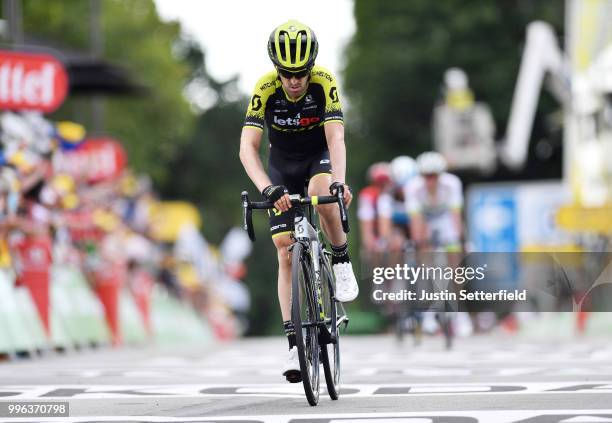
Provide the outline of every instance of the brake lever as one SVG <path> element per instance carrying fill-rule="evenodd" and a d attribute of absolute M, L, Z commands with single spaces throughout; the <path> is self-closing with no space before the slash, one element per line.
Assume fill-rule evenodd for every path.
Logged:
<path fill-rule="evenodd" d="M 256 238 L 252 222 L 252 210 L 249 199 L 247 190 L 241 193 L 241 197 L 243 209 L 243 227 L 247 232 L 249 237 L 252 242 L 255 242 Z"/>
<path fill-rule="evenodd" d="M 346 207 L 344 200 L 344 184 L 338 187 L 336 194 L 338 201 L 340 212 L 341 221 L 344 233 L 349 233 L 350 227 L 347 214 Z"/>

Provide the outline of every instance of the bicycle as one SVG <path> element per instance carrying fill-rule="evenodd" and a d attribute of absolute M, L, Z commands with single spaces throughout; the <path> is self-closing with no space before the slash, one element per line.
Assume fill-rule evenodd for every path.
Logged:
<path fill-rule="evenodd" d="M 447 350 L 451 350 L 454 342 L 455 335 L 453 327 L 453 321 L 452 312 L 448 310 L 448 305 L 445 301 L 443 304 L 443 309 L 436 311 L 435 317 L 441 329 L 445 342 L 445 347 Z M 439 268 L 442 268 L 448 266 L 448 257 L 449 251 L 443 247 L 440 239 L 440 235 L 437 230 L 433 230 L 431 238 L 433 265 Z M 440 281 L 441 285 L 446 285 L 445 281 Z"/>
<path fill-rule="evenodd" d="M 338 190 L 335 196 L 322 196 L 302 197 L 298 194 L 288 196 L 295 211 L 294 230 L 293 237 L 296 241 L 290 248 L 292 256 L 292 278 L 291 319 L 295 328 L 299 362 L 305 394 L 310 406 L 318 405 L 320 386 L 319 367 L 322 363 L 328 394 L 333 401 L 339 399 L 340 367 L 340 334 L 339 329 L 343 324 L 345 332 L 348 325 L 349 319 L 342 304 L 336 300 L 334 292 L 334 279 L 330 261 L 331 253 L 325 249 L 321 231 L 313 225 L 313 205 L 338 203 L 344 233 L 348 233 L 350 229 L 342 191 Z M 252 223 L 252 210 L 267 210 L 275 207 L 270 201 L 250 202 L 247 191 L 242 191 L 243 225 L 251 240 L 255 242 L 255 235 Z M 307 209 L 306 214 L 303 207 Z"/>
<path fill-rule="evenodd" d="M 395 336 L 398 343 L 403 344 L 405 333 L 412 333 L 414 346 L 420 346 L 423 334 L 422 325 L 422 311 L 419 307 L 407 302 L 401 302 L 396 306 L 395 315 Z M 415 246 L 412 241 L 406 241 L 402 248 L 403 262 L 411 266 L 416 266 L 416 255 Z M 410 284 L 405 281 L 396 281 L 401 283 L 403 289 L 408 289 L 414 292 L 418 292 L 417 286 Z"/>

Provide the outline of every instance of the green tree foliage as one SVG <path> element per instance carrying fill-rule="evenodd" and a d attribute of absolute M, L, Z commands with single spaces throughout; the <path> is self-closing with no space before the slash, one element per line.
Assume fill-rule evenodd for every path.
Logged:
<path fill-rule="evenodd" d="M 235 78 L 220 83 L 210 76 L 206 70 L 204 53 L 198 44 L 188 38 L 183 38 L 174 46 L 179 55 L 191 68 L 191 77 L 187 85 L 186 92 L 198 114 L 194 129 L 178 153 L 169 164 L 173 177 L 161 187 L 166 196 L 191 200 L 202 211 L 206 235 L 214 241 L 220 241 L 227 229 L 240 223 L 240 191 L 245 188 L 248 181 L 238 157 L 240 132 L 244 115 L 244 108 L 247 100 L 238 91 Z"/>
<path fill-rule="evenodd" d="M 176 23 L 164 23 L 160 21 L 152 0 L 108 1 L 104 1 L 103 26 L 106 39 L 105 50 L 108 57 L 121 63 L 126 63 L 130 70 L 147 89 L 146 95 L 140 98 L 120 99 L 109 100 L 108 123 L 108 131 L 126 142 L 131 161 L 152 175 L 155 181 L 169 180 L 172 175 L 168 164 L 181 149 L 181 145 L 190 133 L 195 119 L 183 94 L 183 88 L 189 77 L 189 66 L 172 54 L 172 46 L 180 35 L 180 25 Z"/>
<path fill-rule="evenodd" d="M 554 25 L 558 34 L 562 34 L 563 4 L 557 0 L 530 1 L 520 0 L 489 1 L 485 2 L 467 1 L 390 0 L 386 1 L 355 0 L 354 12 L 357 26 L 356 34 L 348 47 L 344 87 L 353 107 L 347 127 L 351 132 L 352 170 L 362 175 L 367 165 L 374 160 L 387 160 L 399 154 L 415 155 L 430 147 L 430 126 L 432 109 L 438 95 L 444 71 L 453 66 L 463 68 L 468 74 L 477 98 L 490 104 L 500 130 L 505 128 L 525 38 L 526 25 L 533 20 L 544 20 Z"/>
<path fill-rule="evenodd" d="M 162 22 L 157 14 L 153 0 L 133 0 L 127 1 L 101 0 L 104 59 L 128 69 L 136 82 L 145 88 L 145 94 L 137 96 L 110 97 L 106 99 L 104 116 L 105 132 L 121 141 L 127 150 L 131 166 L 152 176 L 157 183 L 166 181 L 170 175 L 167 163 L 172 160 L 191 131 L 195 117 L 182 93 L 190 71 L 188 64 L 177 59 L 172 50 L 173 44 L 180 35 L 181 29 L 178 23 Z M 49 40 L 51 44 L 60 44 L 72 49 L 82 49 L 85 56 L 89 45 L 90 1 L 60 0 L 51 2 L 42 0 L 23 0 L 24 32 L 38 38 Z M 90 123 L 89 99 L 71 98 L 55 116 L 59 118 L 71 118 L 86 124 Z"/>

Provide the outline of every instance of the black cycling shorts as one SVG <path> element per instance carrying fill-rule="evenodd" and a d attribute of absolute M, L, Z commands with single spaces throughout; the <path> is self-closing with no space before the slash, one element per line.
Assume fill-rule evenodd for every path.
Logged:
<path fill-rule="evenodd" d="M 296 194 L 305 195 L 305 188 L 310 180 L 314 177 L 321 174 L 331 174 L 331 164 L 328 149 L 316 154 L 301 159 L 289 157 L 271 147 L 270 153 L 268 173 L 273 185 L 283 185 L 288 188 L 289 194 Z M 294 228 L 294 207 L 286 212 L 279 212 L 274 209 L 268 211 L 269 217 L 270 231 L 273 238 L 278 235 L 292 232 Z"/>

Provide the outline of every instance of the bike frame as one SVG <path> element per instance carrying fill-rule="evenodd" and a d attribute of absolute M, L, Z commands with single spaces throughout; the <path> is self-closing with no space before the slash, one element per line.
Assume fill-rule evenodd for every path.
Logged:
<path fill-rule="evenodd" d="M 310 223 L 309 219 L 306 218 L 306 213 L 301 211 L 296 211 L 294 222 L 294 240 L 303 244 L 305 249 L 309 254 L 311 258 L 314 272 L 314 287 L 319 304 L 320 308 L 320 314 L 318 322 L 310 322 L 304 326 L 313 325 L 317 325 L 321 331 L 320 334 L 320 342 L 323 344 L 334 343 L 337 335 L 338 327 L 343 323 L 348 324 L 348 318 L 341 302 L 336 302 L 333 284 L 328 287 L 332 293 L 333 301 L 337 303 L 342 311 L 341 317 L 337 318 L 335 324 L 331 325 L 331 334 L 327 330 L 326 324 L 331 317 L 324 315 L 324 310 L 322 292 L 321 262 L 329 260 L 324 255 L 332 255 L 324 249 L 321 239 L 321 231 Z M 309 215 L 312 216 L 312 208 L 308 205 Z M 332 277 L 331 269 L 325 269 Z"/>

